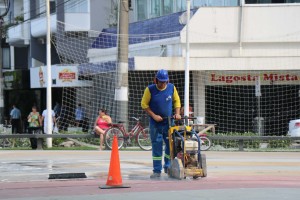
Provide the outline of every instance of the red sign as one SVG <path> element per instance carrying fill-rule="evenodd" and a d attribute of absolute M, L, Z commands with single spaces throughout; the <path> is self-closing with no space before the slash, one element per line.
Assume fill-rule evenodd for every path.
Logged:
<path fill-rule="evenodd" d="M 211 82 L 222 82 L 226 83 L 243 82 L 254 82 L 258 76 L 258 75 L 249 74 L 247 75 L 223 75 L 211 74 Z M 263 81 L 272 81 L 270 82 L 279 81 L 299 81 L 299 77 L 297 75 L 287 74 L 266 73 L 265 73 L 263 73 L 261 79 Z"/>
<path fill-rule="evenodd" d="M 71 71 L 72 70 L 66 69 L 65 69 L 60 72 L 59 73 L 59 80 L 60 78 L 63 82 L 67 81 L 70 81 L 71 83 L 71 81 L 76 79 L 76 73 Z"/>

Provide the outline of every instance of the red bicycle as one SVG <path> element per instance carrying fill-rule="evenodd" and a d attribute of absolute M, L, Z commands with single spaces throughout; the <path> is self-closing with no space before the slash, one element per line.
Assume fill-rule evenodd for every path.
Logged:
<path fill-rule="evenodd" d="M 124 125 L 122 123 L 124 122 L 121 122 L 117 124 L 111 124 L 111 127 L 105 131 L 105 143 L 107 148 L 112 149 L 112 147 L 113 137 L 116 135 L 118 139 L 118 146 L 119 150 L 123 145 L 126 149 L 127 146 L 131 145 L 133 139 L 134 141 L 134 138 L 136 142 L 140 148 L 147 151 L 152 150 L 151 139 L 149 131 L 149 128 L 144 128 L 142 124 L 138 118 L 132 117 L 136 122 L 136 124 L 132 129 L 130 132 L 126 132 Z"/>

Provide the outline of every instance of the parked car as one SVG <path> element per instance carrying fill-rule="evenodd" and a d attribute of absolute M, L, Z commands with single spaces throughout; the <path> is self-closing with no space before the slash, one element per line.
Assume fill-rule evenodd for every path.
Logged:
<path fill-rule="evenodd" d="M 300 119 L 295 119 L 297 120 L 291 120 L 289 123 L 289 130 L 287 135 L 293 137 L 300 137 Z"/>

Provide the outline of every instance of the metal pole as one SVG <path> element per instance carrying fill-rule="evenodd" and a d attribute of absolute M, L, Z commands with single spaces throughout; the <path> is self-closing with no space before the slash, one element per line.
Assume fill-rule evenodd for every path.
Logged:
<path fill-rule="evenodd" d="M 261 114 L 260 107 L 260 98 L 262 97 L 258 96 L 258 132 L 260 137 L 261 135 L 261 115 L 260 112 Z"/>
<path fill-rule="evenodd" d="M 0 124 L 3 123 L 4 123 L 4 85 L 3 74 L 2 53 L 1 54 L 0 57 Z M 7 3 L 6 9 L 4 13 L 0 16 L 0 42 L 2 42 L 2 38 L 3 30 L 4 19 L 3 18 L 7 15 L 10 8 L 10 0 L 8 0 Z M 1 51 L 2 52 L 2 48 L 2 44 L 0 44 L 0 53 Z"/>
<path fill-rule="evenodd" d="M 51 84 L 52 79 L 51 68 L 51 48 L 50 27 L 50 0 L 47 0 L 46 2 L 47 24 L 47 43 L 46 47 L 47 55 L 47 134 L 52 134 L 52 131 L 53 127 L 51 126 L 53 122 L 52 121 L 52 88 Z M 50 148 L 52 147 L 52 138 L 47 138 L 47 147 Z"/>
<path fill-rule="evenodd" d="M 240 18 L 240 25 L 239 40 L 239 50 L 240 56 L 241 56 L 243 52 L 242 53 L 243 49 L 243 32 L 244 22 L 242 21 L 244 21 L 243 17 L 244 19 L 244 14 L 243 9 L 245 2 L 245 0 L 240 0 L 240 13 L 241 11 Z"/>
<path fill-rule="evenodd" d="M 186 30 L 186 54 L 185 71 L 185 81 L 184 98 L 184 116 L 189 116 L 189 85 L 190 79 L 189 74 L 190 56 L 189 49 L 190 51 L 189 38 L 189 30 L 190 12 L 190 0 L 187 0 L 186 4 L 187 12 Z"/>
<path fill-rule="evenodd" d="M 116 71 L 117 75 L 116 84 L 115 95 L 117 114 L 117 119 L 125 122 L 125 127 L 129 126 L 128 125 L 128 43 L 129 45 L 128 38 L 128 31 L 129 17 L 129 13 L 128 0 L 120 0 L 119 4 L 118 35 L 118 48 L 117 67 Z"/>
<path fill-rule="evenodd" d="M 261 135 L 261 110 L 260 112 L 261 108 L 259 107 L 261 107 L 260 103 L 261 95 L 261 87 L 260 76 L 260 72 L 259 74 L 256 78 L 255 87 L 255 95 L 257 96 L 258 100 L 258 117 L 257 121 L 258 125 L 257 123 L 258 129 L 258 135 Z"/>
<path fill-rule="evenodd" d="M 1 60 L 0 67 L 0 124 L 4 123 L 4 87 L 3 72 L 2 67 L 3 69 L 2 54 L 0 56 L 0 62 Z M 2 16 L 0 19 L 1 20 L 0 29 L 0 37 L 2 40 L 2 26 L 4 22 Z M 0 43 L 0 49 L 2 53 L 2 49 L 1 44 Z"/>

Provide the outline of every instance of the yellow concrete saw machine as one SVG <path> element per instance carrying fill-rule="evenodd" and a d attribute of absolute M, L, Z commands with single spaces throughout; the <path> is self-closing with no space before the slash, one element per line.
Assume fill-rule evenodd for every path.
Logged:
<path fill-rule="evenodd" d="M 169 129 L 168 133 L 170 150 L 170 156 L 171 164 L 168 170 L 168 175 L 173 178 L 180 179 L 184 179 L 187 177 L 193 177 L 194 180 L 200 177 L 206 177 L 207 175 L 206 159 L 206 155 L 201 153 L 200 148 L 201 142 L 200 138 L 196 132 L 191 126 L 185 125 L 187 123 L 183 123 L 183 125 L 179 125 L 171 126 L 171 118 L 169 118 Z M 187 122 L 188 119 L 195 119 L 190 117 L 186 117 L 183 119 Z"/>

